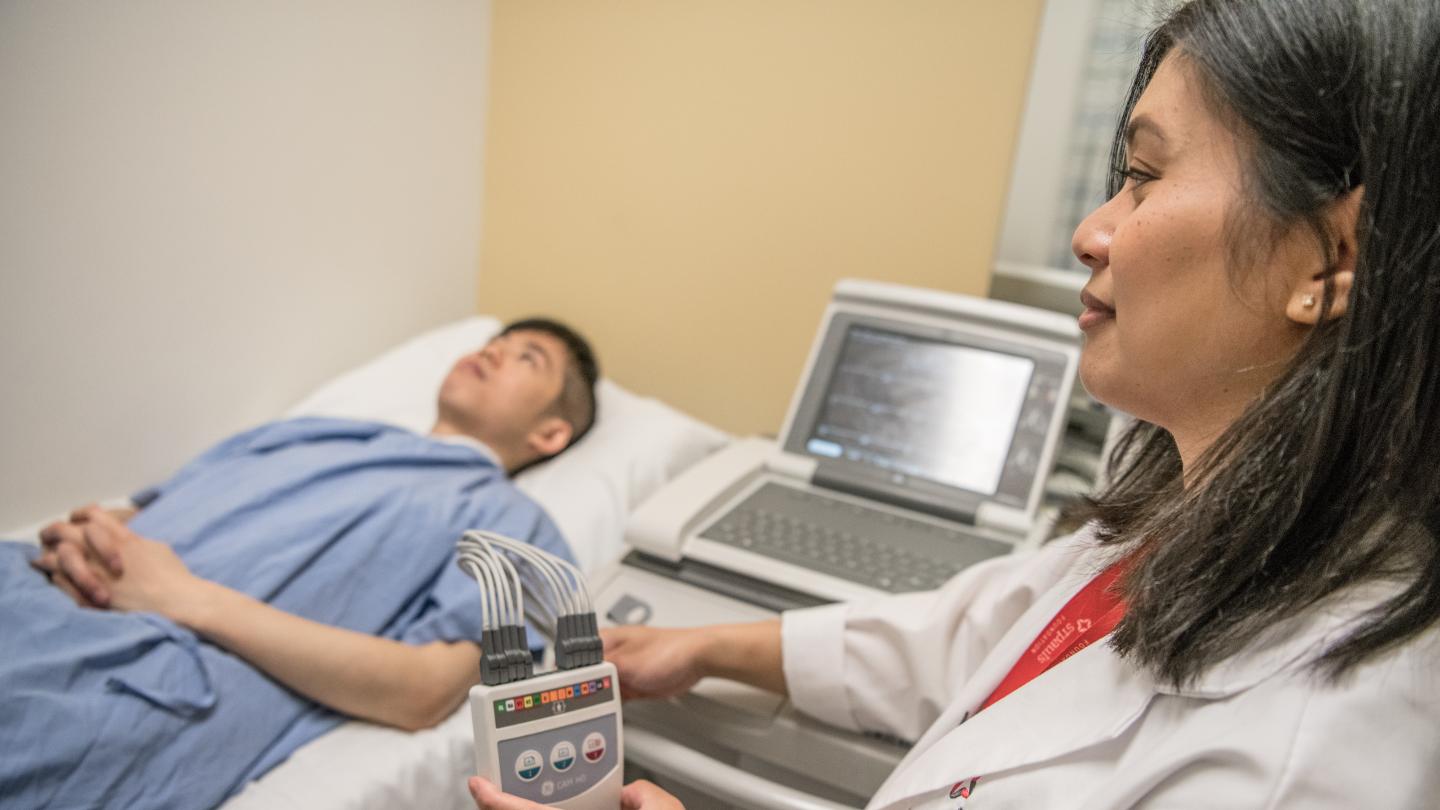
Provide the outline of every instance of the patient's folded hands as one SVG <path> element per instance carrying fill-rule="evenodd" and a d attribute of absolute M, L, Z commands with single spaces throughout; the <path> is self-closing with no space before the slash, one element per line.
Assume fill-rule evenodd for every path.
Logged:
<path fill-rule="evenodd" d="M 31 565 L 46 573 L 51 582 L 66 593 L 79 604 L 86 607 L 107 607 L 109 599 L 108 591 L 95 571 L 106 570 L 113 576 L 119 576 L 123 566 L 107 537 L 106 526 L 92 523 L 89 516 L 97 507 L 93 505 L 72 510 L 68 519 L 48 524 L 38 535 L 44 551 Z M 92 537 L 87 540 L 87 531 Z"/>
<path fill-rule="evenodd" d="M 49 575 L 53 582 L 83 606 L 131 611 L 157 612 L 183 624 L 184 611 L 200 599 L 205 582 L 192 574 L 167 544 L 139 536 L 129 529 L 115 514 L 93 506 L 73 512 L 69 520 L 53 523 L 41 531 L 40 537 L 44 551 L 32 564 Z"/>

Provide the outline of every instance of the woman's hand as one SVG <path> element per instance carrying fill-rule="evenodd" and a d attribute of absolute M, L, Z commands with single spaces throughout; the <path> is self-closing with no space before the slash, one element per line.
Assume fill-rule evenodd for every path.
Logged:
<path fill-rule="evenodd" d="M 666 698 L 686 693 L 707 673 L 702 663 L 712 636 L 709 628 L 669 629 L 638 626 L 622 626 L 603 629 L 601 635 L 604 646 L 604 658 L 616 666 L 623 698 Z"/>
<path fill-rule="evenodd" d="M 503 793 L 494 785 L 481 777 L 471 777 L 468 781 L 468 788 L 479 810 L 547 810 L 543 805 Z"/>
<path fill-rule="evenodd" d="M 624 787 L 621 794 L 621 810 L 684 810 L 683 805 L 674 797 L 648 781 L 638 780 Z M 545 806 L 500 792 L 493 784 L 479 777 L 471 777 L 468 782 L 469 789 L 479 810 L 546 810 Z"/>
<path fill-rule="evenodd" d="M 731 679 L 783 695 L 787 693 L 783 670 L 780 620 L 776 619 L 746 624 L 721 625 L 684 629 L 668 629 L 634 626 L 612 627 L 601 631 L 605 657 L 617 667 L 623 698 L 667 698 L 689 691 L 701 678 L 713 676 Z"/>
<path fill-rule="evenodd" d="M 683 804 L 677 799 L 649 781 L 638 780 L 625 786 L 621 794 L 621 810 L 684 810 Z"/>

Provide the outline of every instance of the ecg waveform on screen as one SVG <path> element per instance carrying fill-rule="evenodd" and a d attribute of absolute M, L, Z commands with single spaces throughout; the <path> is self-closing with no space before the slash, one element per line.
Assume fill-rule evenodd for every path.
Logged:
<path fill-rule="evenodd" d="M 847 335 L 813 434 L 831 456 L 860 461 L 883 469 L 966 487 L 993 490 L 1004 462 L 1004 453 L 1023 401 L 1034 362 L 1022 357 L 854 327 Z"/>

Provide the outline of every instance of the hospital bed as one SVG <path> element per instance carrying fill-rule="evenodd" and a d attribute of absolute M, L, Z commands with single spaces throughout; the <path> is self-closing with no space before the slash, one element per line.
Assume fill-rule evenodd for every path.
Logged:
<path fill-rule="evenodd" d="M 598 385 L 597 424 L 583 440 L 560 457 L 520 473 L 516 485 L 544 507 L 570 543 L 581 568 L 590 570 L 620 554 L 627 517 L 632 508 L 679 472 L 726 444 L 727 435 L 655 400 L 637 395 L 606 379 Z M 473 769 L 472 730 L 465 705 L 434 728 L 413 734 L 360 721 L 348 721 L 302 747 L 289 759 L 222 805 L 226 810 L 345 809 L 408 807 L 474 808 L 463 783 Z M 435 392 L 456 358 L 483 345 L 502 325 L 492 317 L 472 317 L 425 333 L 330 381 L 288 411 L 286 416 L 316 415 L 384 421 L 420 432 L 427 431 L 435 419 Z"/>

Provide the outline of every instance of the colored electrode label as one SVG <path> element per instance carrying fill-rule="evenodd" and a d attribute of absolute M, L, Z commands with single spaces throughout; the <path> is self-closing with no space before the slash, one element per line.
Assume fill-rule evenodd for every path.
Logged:
<path fill-rule="evenodd" d="M 518 724 L 531 720 L 561 715 L 571 710 L 603 703 L 614 699 L 611 677 L 579 682 L 574 684 L 512 698 L 493 700 L 495 724 L 497 729 Z"/>

